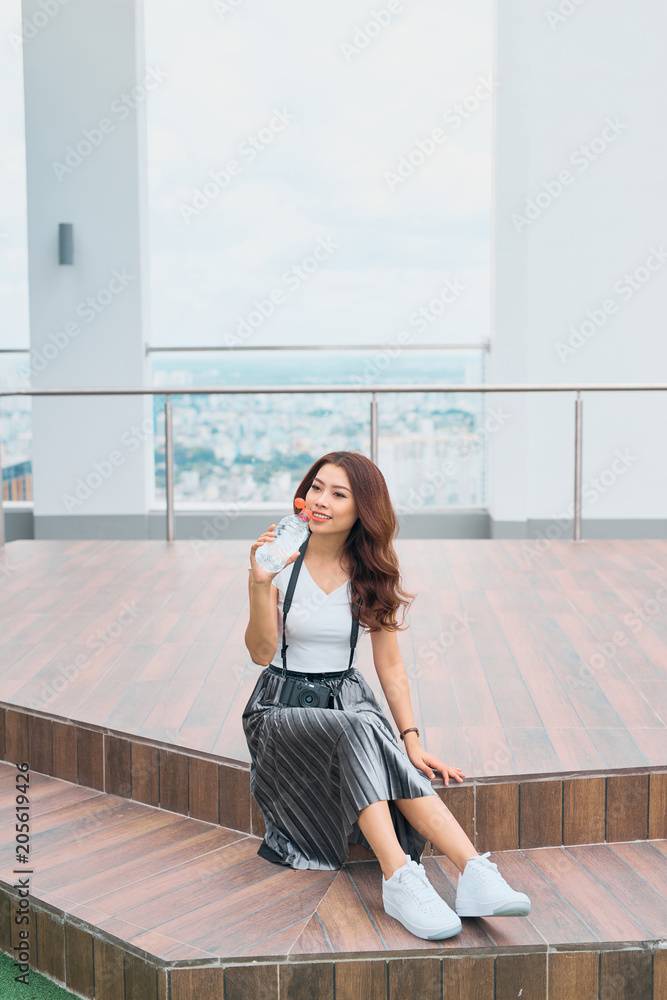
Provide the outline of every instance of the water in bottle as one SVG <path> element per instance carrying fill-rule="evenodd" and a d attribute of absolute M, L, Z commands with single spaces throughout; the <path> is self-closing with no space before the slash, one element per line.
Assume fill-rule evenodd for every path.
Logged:
<path fill-rule="evenodd" d="M 275 537 L 272 541 L 263 543 L 255 552 L 255 558 L 258 565 L 267 572 L 276 573 L 282 569 L 290 556 L 299 549 L 309 533 L 309 521 L 312 516 L 312 511 L 305 509 L 305 500 L 297 497 L 294 502 L 295 506 L 302 508 L 299 514 L 294 514 L 284 517 L 277 525 L 275 529 Z"/>

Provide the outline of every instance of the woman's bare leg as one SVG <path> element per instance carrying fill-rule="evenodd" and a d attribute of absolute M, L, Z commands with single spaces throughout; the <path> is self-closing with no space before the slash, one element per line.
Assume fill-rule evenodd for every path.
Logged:
<path fill-rule="evenodd" d="M 358 824 L 361 831 L 368 842 L 379 862 L 385 879 L 389 879 L 399 867 L 403 867 L 406 863 L 406 856 L 397 838 L 388 805 L 387 800 L 379 800 L 363 808 L 358 816 Z"/>
<path fill-rule="evenodd" d="M 467 859 L 477 855 L 478 853 L 460 825 L 443 801 L 435 794 L 409 799 L 396 799 L 396 805 L 410 823 L 422 836 L 431 841 L 438 850 L 449 858 L 463 873 Z"/>
<path fill-rule="evenodd" d="M 462 873 L 468 859 L 479 854 L 454 816 L 438 795 L 426 795 L 416 798 L 395 800 L 397 806 L 415 830 L 434 844 L 436 848 L 452 860 Z M 379 861 L 384 876 L 387 880 L 399 868 L 405 864 L 405 855 L 396 835 L 387 801 L 380 800 L 362 809 L 358 818 L 359 827 Z"/>

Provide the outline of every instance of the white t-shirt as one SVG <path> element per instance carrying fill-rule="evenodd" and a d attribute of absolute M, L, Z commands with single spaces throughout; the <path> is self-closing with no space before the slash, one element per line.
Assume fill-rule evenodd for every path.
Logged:
<path fill-rule="evenodd" d="M 347 669 L 350 657 L 350 636 L 352 621 L 349 593 L 349 579 L 328 595 L 317 586 L 303 561 L 299 574 L 286 620 L 286 665 L 288 670 L 309 673 L 339 672 Z M 272 582 L 278 590 L 277 620 L 278 624 L 278 645 L 272 661 L 274 666 L 282 668 L 282 609 L 294 562 L 276 574 Z M 360 644 L 367 633 L 360 625 L 352 665 L 356 663 Z"/>

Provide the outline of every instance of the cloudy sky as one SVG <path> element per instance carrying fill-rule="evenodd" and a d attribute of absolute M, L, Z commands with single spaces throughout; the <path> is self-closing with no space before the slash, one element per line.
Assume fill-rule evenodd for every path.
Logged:
<path fill-rule="evenodd" d="M 224 344 L 257 306 L 274 298 L 272 313 L 246 337 L 245 343 L 385 343 L 409 329 L 415 343 L 476 342 L 489 336 L 489 275 L 493 98 L 488 89 L 492 70 L 492 0 L 384 0 L 359 4 L 358 0 L 218 0 L 146 0 L 146 63 L 169 74 L 148 101 L 151 293 L 152 344 Z M 15 190 L 14 209 L 4 206 L 0 229 L 6 236 L 0 244 L 5 276 L 0 287 L 4 342 L 26 344 L 22 127 L 20 101 L 20 58 L 6 43 L 0 82 L 16 99 L 2 104 L 3 155 L 0 159 L 0 181 Z M 448 278 L 466 290 L 424 326 L 408 319 L 439 295 Z M 19 7 L 17 0 L 8 0 L 1 8 L 3 35 Z M 454 109 L 465 101 L 466 118 Z"/>

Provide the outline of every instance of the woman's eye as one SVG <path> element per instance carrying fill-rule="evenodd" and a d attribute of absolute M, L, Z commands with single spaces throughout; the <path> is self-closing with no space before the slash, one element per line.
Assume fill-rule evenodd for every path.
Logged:
<path fill-rule="evenodd" d="M 341 494 L 337 491 L 334 495 L 340 497 L 344 499 L 346 495 Z M 310 489 L 316 490 L 320 490 L 321 489 L 317 486 L 313 484 Z"/>

